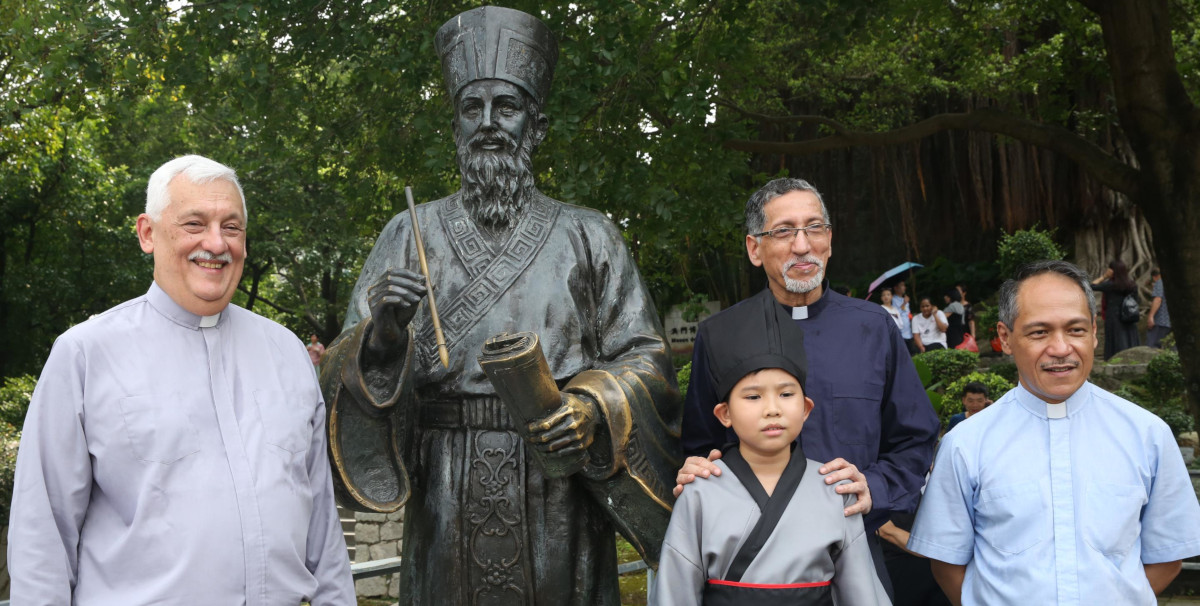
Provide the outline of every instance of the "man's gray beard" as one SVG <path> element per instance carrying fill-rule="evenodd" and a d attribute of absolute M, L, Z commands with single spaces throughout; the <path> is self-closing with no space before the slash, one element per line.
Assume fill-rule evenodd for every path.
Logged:
<path fill-rule="evenodd" d="M 517 147 L 512 138 L 501 130 L 490 134 L 491 139 L 504 139 L 505 151 L 490 151 L 479 148 L 480 143 L 488 137 L 479 132 L 472 140 L 458 144 L 457 154 L 461 177 L 463 203 L 477 223 L 489 228 L 514 226 L 517 222 L 521 211 L 531 197 L 535 187 L 531 165 L 532 143 L 527 135 Z"/>
<path fill-rule="evenodd" d="M 807 256 L 787 261 L 782 269 L 786 291 L 796 294 L 806 294 L 816 289 L 822 284 L 824 277 L 824 265 L 819 259 L 810 256 Z M 802 280 L 790 278 L 787 274 L 791 267 L 799 262 L 814 263 L 818 268 L 818 273 L 813 277 L 806 280 Z"/>

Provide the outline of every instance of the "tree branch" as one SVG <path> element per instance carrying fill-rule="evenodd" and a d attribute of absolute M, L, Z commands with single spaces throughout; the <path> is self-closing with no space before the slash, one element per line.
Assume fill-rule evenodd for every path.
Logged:
<path fill-rule="evenodd" d="M 800 155 L 859 146 L 889 146 L 912 142 L 948 130 L 963 130 L 985 132 L 1009 136 L 1018 140 L 1060 153 L 1074 161 L 1102 184 L 1118 192 L 1137 197 L 1139 171 L 1118 160 L 1098 146 L 1082 137 L 1062 127 L 1041 123 L 990 109 L 981 109 L 963 113 L 940 114 L 917 123 L 886 132 L 847 131 L 817 139 L 794 142 L 780 142 L 749 140 L 729 140 L 722 145 L 729 149 L 754 153 L 768 153 Z"/>
<path fill-rule="evenodd" d="M 811 115 L 773 116 L 750 111 L 742 108 L 731 102 L 720 99 L 713 99 L 714 103 L 728 108 L 746 117 L 760 122 L 774 124 L 809 123 L 815 123 L 827 126 L 837 133 L 842 134 L 849 132 L 845 125 L 835 120 L 823 116 Z"/>
<path fill-rule="evenodd" d="M 256 301 L 266 304 L 279 312 L 294 316 L 297 315 L 295 311 L 281 306 L 260 295 L 256 295 Z M 249 290 L 243 286 L 239 285 L 237 289 L 249 296 L 251 294 Z"/>

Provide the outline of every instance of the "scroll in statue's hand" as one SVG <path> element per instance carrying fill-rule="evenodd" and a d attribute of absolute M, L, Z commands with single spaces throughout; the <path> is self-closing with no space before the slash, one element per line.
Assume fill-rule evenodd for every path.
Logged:
<path fill-rule="evenodd" d="M 415 315 L 421 300 L 425 297 L 427 290 L 424 277 L 419 273 L 401 268 L 385 272 L 368 291 L 368 303 L 373 321 L 373 325 L 368 346 L 374 352 L 385 352 L 394 350 L 404 343 L 407 327 Z"/>
<path fill-rule="evenodd" d="M 593 443 L 597 413 L 596 405 L 588 399 L 572 393 L 562 393 L 562 406 L 543 419 L 530 423 L 528 440 L 531 446 L 544 454 L 547 458 L 555 456 L 573 456 L 589 447 Z"/>

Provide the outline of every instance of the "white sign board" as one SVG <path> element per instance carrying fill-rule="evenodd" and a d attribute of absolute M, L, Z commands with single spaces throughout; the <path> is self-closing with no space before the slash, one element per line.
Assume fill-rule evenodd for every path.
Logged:
<path fill-rule="evenodd" d="M 683 319 L 683 313 L 684 305 L 676 305 L 670 308 L 664 320 L 664 326 L 669 345 L 673 354 L 680 355 L 686 355 L 691 354 L 695 340 L 699 322 L 720 310 L 719 302 L 710 301 L 703 303 L 705 310 L 692 322 L 688 322 Z"/>

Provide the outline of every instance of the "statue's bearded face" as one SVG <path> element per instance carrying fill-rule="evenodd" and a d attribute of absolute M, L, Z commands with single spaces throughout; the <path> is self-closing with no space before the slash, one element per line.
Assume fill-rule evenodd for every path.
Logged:
<path fill-rule="evenodd" d="M 539 128 L 536 109 L 530 107 L 531 102 L 518 87 L 506 81 L 492 79 L 473 82 L 462 88 L 456 105 L 455 128 L 458 162 L 462 177 L 464 203 L 476 221 L 488 227 L 504 227 L 513 225 L 535 186 L 530 160 Z"/>

